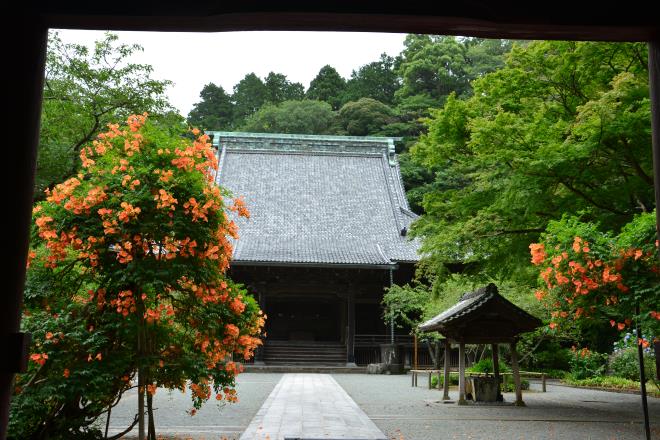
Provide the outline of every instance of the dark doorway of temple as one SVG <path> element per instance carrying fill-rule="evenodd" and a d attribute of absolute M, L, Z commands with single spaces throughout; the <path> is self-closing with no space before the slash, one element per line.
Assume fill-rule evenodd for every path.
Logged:
<path fill-rule="evenodd" d="M 266 328 L 268 340 L 313 341 L 338 342 L 341 338 L 341 323 L 340 302 L 331 300 L 281 299 L 271 299 L 267 305 L 267 315 Z"/>

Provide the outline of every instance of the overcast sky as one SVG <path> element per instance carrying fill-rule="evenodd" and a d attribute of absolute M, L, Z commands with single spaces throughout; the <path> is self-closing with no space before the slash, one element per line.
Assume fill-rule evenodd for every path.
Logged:
<path fill-rule="evenodd" d="M 270 71 L 285 74 L 290 81 L 302 83 L 307 88 L 322 66 L 330 64 L 345 78 L 362 65 L 379 59 L 381 53 L 396 55 L 403 49 L 404 34 L 353 33 L 327 32 L 250 32 L 194 33 L 121 32 L 117 32 L 122 43 L 139 43 L 145 50 L 133 59 L 138 62 L 154 66 L 154 78 L 171 80 L 175 83 L 168 91 L 169 100 L 185 117 L 199 97 L 199 93 L 204 85 L 210 82 L 220 85 L 230 94 L 235 84 L 248 73 L 253 72 L 263 79 Z M 103 36 L 103 31 L 59 30 L 62 41 L 89 45 Z"/>

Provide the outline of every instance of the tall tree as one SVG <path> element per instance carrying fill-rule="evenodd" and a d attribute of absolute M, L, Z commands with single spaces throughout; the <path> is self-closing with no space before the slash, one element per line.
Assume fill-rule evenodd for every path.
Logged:
<path fill-rule="evenodd" d="M 464 101 L 451 94 L 442 109 L 434 112 L 428 123 L 428 134 L 421 137 L 414 150 L 417 159 L 441 171 L 436 180 L 441 187 L 452 187 L 452 181 L 460 184 L 448 190 L 429 192 L 424 199 L 426 214 L 417 227 L 417 233 L 425 237 L 424 248 L 441 264 L 456 261 L 476 263 L 483 274 L 528 276 L 530 271 L 525 266 L 528 244 L 537 239 L 550 220 L 558 219 L 566 213 L 579 215 L 581 220 L 597 222 L 603 230 L 616 231 L 637 213 L 653 211 L 654 206 L 646 49 L 642 44 L 561 42 L 537 42 L 513 48 L 504 68 L 484 76 L 473 83 L 475 95 Z"/>
<path fill-rule="evenodd" d="M 329 104 L 325 102 L 310 100 L 301 101 L 286 101 L 278 105 L 267 104 L 248 118 L 241 129 L 245 131 L 269 133 L 312 134 L 341 134 L 336 115 Z"/>
<path fill-rule="evenodd" d="M 361 136 L 382 134 L 384 127 L 394 122 L 395 118 L 394 111 L 387 105 L 374 99 L 368 98 L 362 98 L 354 102 L 349 102 L 342 107 L 339 112 L 340 123 L 348 135 L 357 136 Z"/>
<path fill-rule="evenodd" d="M 233 90 L 232 99 L 234 103 L 234 126 L 240 126 L 246 118 L 254 113 L 266 102 L 268 95 L 268 91 L 263 81 L 255 73 L 249 73 L 238 83 L 234 86 Z"/>
<path fill-rule="evenodd" d="M 201 101 L 194 105 L 188 116 L 188 123 L 193 126 L 209 130 L 226 130 L 231 129 L 233 119 L 234 107 L 230 97 L 223 88 L 212 83 L 208 83 L 202 89 L 200 93 Z"/>
<path fill-rule="evenodd" d="M 77 438 L 101 438 L 94 422 L 114 405 L 123 392 L 131 388 L 130 378 L 138 376 L 138 418 L 142 429 L 145 413 L 149 415 L 149 440 L 156 440 L 152 397 L 158 386 L 183 390 L 191 382 L 193 413 L 214 393 L 217 400 L 235 401 L 235 376 L 241 368 L 231 360 L 234 353 L 248 359 L 257 345 L 263 322 L 255 300 L 225 275 L 233 252 L 229 237 L 237 238 L 237 227 L 228 217 L 229 209 L 248 217 L 242 201 L 227 202 L 223 191 L 212 182 L 218 161 L 207 137 L 196 130 L 187 138 L 165 126 L 149 123 L 144 115 L 132 115 L 125 125 L 113 124 L 92 143 L 81 149 L 82 172 L 49 190 L 48 199 L 35 206 L 29 289 L 26 298 L 25 327 L 35 335 L 29 371 L 17 378 L 17 391 L 12 402 L 11 437 L 16 439 Z"/>
<path fill-rule="evenodd" d="M 117 35 L 108 33 L 90 49 L 82 44 L 64 44 L 56 32 L 49 33 L 39 148 L 38 152 L 35 197 L 39 200 L 44 198 L 43 190 L 77 173 L 80 164 L 78 155 L 82 146 L 89 142 L 112 121 L 125 118 L 132 113 L 146 111 L 155 116 L 167 112 L 170 108 L 164 93 L 171 82 L 156 80 L 151 77 L 153 69 L 148 65 L 131 62 L 131 58 L 143 50 L 139 45 L 119 44 Z"/>
<path fill-rule="evenodd" d="M 330 104 L 334 110 L 338 110 L 342 102 L 342 95 L 346 86 L 346 82 L 342 76 L 330 65 L 326 65 L 320 69 L 316 77 L 310 82 L 310 86 L 306 93 L 306 97 L 309 99 L 324 101 Z"/>
<path fill-rule="evenodd" d="M 400 80 L 394 68 L 394 58 L 383 53 L 378 61 L 371 62 L 361 67 L 356 71 L 354 70 L 346 85 L 346 90 L 343 98 L 344 102 L 356 101 L 362 98 L 371 98 L 388 105 L 394 105 L 394 95 L 396 91 L 400 86 Z"/>
<path fill-rule="evenodd" d="M 293 83 L 289 81 L 285 75 L 272 72 L 270 72 L 264 81 L 266 88 L 266 102 L 273 104 L 278 104 L 285 101 L 294 100 L 302 100 L 304 97 L 304 86 L 300 83 Z"/>

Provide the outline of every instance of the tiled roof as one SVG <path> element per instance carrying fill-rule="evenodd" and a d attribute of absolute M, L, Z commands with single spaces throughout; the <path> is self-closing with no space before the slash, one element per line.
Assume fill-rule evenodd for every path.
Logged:
<path fill-rule="evenodd" d="M 540 320 L 523 310 L 500 295 L 495 284 L 491 283 L 486 286 L 480 288 L 474 291 L 464 294 L 456 304 L 418 326 L 421 331 L 441 331 L 450 328 L 458 321 L 472 319 L 472 315 L 476 315 L 497 307 L 500 311 L 505 310 L 507 319 L 517 322 L 521 328 L 525 328 L 528 331 L 541 325 Z"/>
<path fill-rule="evenodd" d="M 251 215 L 250 219 L 237 219 L 240 237 L 235 247 L 234 262 L 372 265 L 387 265 L 398 262 L 417 262 L 419 243 L 401 234 L 402 229 L 408 229 L 417 216 L 409 210 L 391 138 L 379 138 L 215 132 L 214 143 L 219 143 L 220 165 L 216 181 L 236 196 L 243 196 Z"/>

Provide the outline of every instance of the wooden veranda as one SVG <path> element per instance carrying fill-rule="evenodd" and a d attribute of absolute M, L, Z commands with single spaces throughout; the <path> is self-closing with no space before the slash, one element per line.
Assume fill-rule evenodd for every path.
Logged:
<path fill-rule="evenodd" d="M 436 331 L 445 336 L 445 352 L 449 352 L 452 344 L 459 344 L 459 397 L 458 404 L 466 404 L 465 351 L 465 344 L 491 344 L 494 374 L 497 385 L 501 384 L 499 368 L 499 344 L 507 342 L 510 346 L 511 362 L 516 398 L 515 405 L 523 405 L 519 365 L 516 344 L 519 335 L 533 330 L 543 324 L 539 319 L 529 314 L 500 295 L 496 286 L 491 284 L 463 295 L 458 303 L 429 320 L 420 325 L 419 329 L 424 332 Z M 445 356 L 443 388 L 443 400 L 449 400 L 449 364 Z"/>

